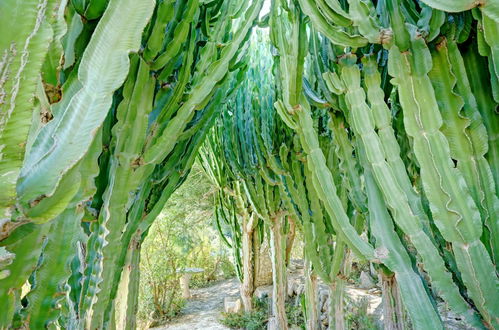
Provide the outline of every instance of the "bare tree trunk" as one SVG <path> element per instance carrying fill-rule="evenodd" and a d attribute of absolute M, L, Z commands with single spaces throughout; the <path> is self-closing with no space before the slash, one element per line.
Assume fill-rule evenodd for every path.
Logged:
<path fill-rule="evenodd" d="M 383 314 L 384 330 L 401 330 L 406 329 L 405 318 L 405 312 L 401 298 L 399 289 L 394 274 L 389 274 L 381 269 L 379 273 L 381 277 L 382 291 Z"/>
<path fill-rule="evenodd" d="M 311 262 L 305 257 L 305 296 L 306 324 L 306 329 L 313 330 L 320 329 L 319 321 L 318 298 L 317 291 L 317 287 L 318 283 L 317 276 L 313 271 Z"/>
<path fill-rule="evenodd" d="M 254 284 L 255 267 L 254 256 L 258 251 L 254 251 L 254 244 L 253 236 L 254 228 L 253 229 L 254 218 L 253 213 L 248 219 L 247 215 L 243 217 L 242 235 L 242 252 L 243 280 L 241 287 L 241 297 L 245 312 L 249 312 L 253 309 L 252 302 L 252 297 L 255 289 Z"/>
<path fill-rule="evenodd" d="M 271 320 L 269 320 L 268 327 L 270 329 L 287 330 L 288 328 L 287 318 L 285 310 L 285 303 L 287 292 L 287 279 L 285 259 L 286 257 L 286 236 L 284 232 L 285 226 L 285 217 L 281 216 L 276 216 L 271 219 L 271 249 L 272 259 L 273 281 L 272 312 L 273 314 Z"/>
<path fill-rule="evenodd" d="M 329 298 L 330 300 L 328 312 L 329 320 L 329 329 L 333 329 L 340 330 L 347 329 L 347 324 L 345 318 L 345 307 L 344 303 L 345 299 L 345 291 L 347 280 L 347 276 L 349 275 L 351 268 L 351 254 L 349 248 L 348 250 L 343 242 L 339 242 L 336 247 L 333 263 L 337 262 L 341 263 L 339 272 L 332 282 L 329 288 Z"/>
<path fill-rule="evenodd" d="M 291 256 L 291 252 L 293 245 L 295 237 L 296 232 L 296 228 L 295 219 L 292 218 L 294 217 L 288 216 L 289 229 L 287 233 L 286 248 L 286 265 L 288 265 Z"/>
<path fill-rule="evenodd" d="M 254 232 L 253 236 L 254 266 L 255 269 L 254 274 L 254 281 L 253 281 L 255 289 L 260 286 L 272 284 L 272 264 L 270 247 L 268 241 L 270 240 L 265 240 L 262 242 L 257 232 Z"/>
<path fill-rule="evenodd" d="M 329 324 L 328 329 L 334 330 L 341 330 L 346 329 L 346 324 L 344 316 L 344 300 L 345 282 L 339 278 L 330 285 L 329 290 L 329 296 L 330 302 L 328 308 Z"/>
<path fill-rule="evenodd" d="M 110 328 L 121 329 L 136 329 L 136 316 L 138 308 L 138 292 L 139 288 L 140 272 L 139 268 L 140 264 L 140 249 L 141 245 L 140 241 L 140 237 L 137 233 L 130 243 L 126 256 L 125 266 L 120 279 L 119 288 L 115 303 L 115 308 L 113 309 L 112 316 L 110 320 Z"/>

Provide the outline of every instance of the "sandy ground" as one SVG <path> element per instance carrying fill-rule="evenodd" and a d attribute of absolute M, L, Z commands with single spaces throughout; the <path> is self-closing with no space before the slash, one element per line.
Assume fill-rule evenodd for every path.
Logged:
<path fill-rule="evenodd" d="M 228 296 L 238 297 L 239 293 L 239 283 L 237 279 L 234 279 L 226 281 L 220 282 L 212 286 L 195 290 L 191 290 L 193 297 L 189 299 L 186 305 L 182 311 L 183 316 L 173 321 L 172 323 L 166 324 L 161 327 L 153 328 L 159 330 L 165 329 L 174 330 L 193 330 L 197 329 L 216 330 L 229 329 L 218 322 L 224 307 L 224 298 Z"/>

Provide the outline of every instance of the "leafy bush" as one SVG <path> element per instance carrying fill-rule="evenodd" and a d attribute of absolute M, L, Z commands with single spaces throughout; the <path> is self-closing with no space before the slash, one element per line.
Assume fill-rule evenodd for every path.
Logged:
<path fill-rule="evenodd" d="M 287 302 L 286 305 L 286 313 L 288 321 L 289 324 L 293 326 L 297 326 L 304 330 L 305 330 L 305 319 L 301 302 L 305 300 L 301 299 L 295 299 L 297 300 Z"/>
<path fill-rule="evenodd" d="M 357 301 L 353 299 L 349 301 L 347 306 L 345 318 L 350 329 L 361 330 L 367 330 L 378 329 L 376 322 L 373 315 L 368 313 L 369 301 L 367 297 L 363 297 Z"/>
<path fill-rule="evenodd" d="M 219 322 L 232 329 L 259 330 L 266 329 L 268 320 L 271 314 L 269 298 L 265 297 L 260 299 L 254 297 L 254 308 L 251 312 L 229 313 L 222 313 L 222 318 Z M 288 300 L 286 303 L 286 312 L 288 321 L 290 326 L 298 326 L 305 330 L 305 321 L 299 298 L 298 300 Z"/>
<path fill-rule="evenodd" d="M 232 329 L 241 329 L 254 330 L 265 329 L 268 319 L 270 307 L 268 298 L 254 298 L 253 303 L 254 303 L 254 307 L 253 311 L 249 312 L 231 313 L 222 313 L 222 318 L 219 322 Z"/>

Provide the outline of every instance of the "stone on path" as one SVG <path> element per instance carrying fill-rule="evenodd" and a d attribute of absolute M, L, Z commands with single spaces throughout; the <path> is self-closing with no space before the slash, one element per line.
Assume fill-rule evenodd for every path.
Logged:
<path fill-rule="evenodd" d="M 362 289 L 370 289 L 375 287 L 375 285 L 374 281 L 370 275 L 367 272 L 363 271 L 362 271 L 359 278 L 360 280 L 360 286 L 358 286 Z"/>
<path fill-rule="evenodd" d="M 239 313 L 242 309 L 242 303 L 240 298 L 226 297 L 224 299 L 224 309 L 226 313 Z"/>

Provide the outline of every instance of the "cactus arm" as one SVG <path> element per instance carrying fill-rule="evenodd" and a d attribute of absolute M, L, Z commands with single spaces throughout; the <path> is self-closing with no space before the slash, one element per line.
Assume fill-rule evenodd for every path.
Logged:
<path fill-rule="evenodd" d="M 423 3 L 421 3 L 422 10 L 421 11 L 420 17 L 417 23 L 418 29 L 427 33 L 427 41 L 429 42 L 435 39 L 440 33 L 440 29 L 445 22 L 446 17 L 446 13 L 442 11 L 432 8 L 428 6 Z"/>
<path fill-rule="evenodd" d="M 76 54 L 75 50 L 76 42 L 81 33 L 83 29 L 83 24 L 81 16 L 73 13 L 73 15 L 70 22 L 68 22 L 68 30 L 66 34 L 62 39 L 64 58 L 63 70 L 67 69 L 74 65 L 76 61 Z"/>
<path fill-rule="evenodd" d="M 422 0 L 422 2 L 431 7 L 436 8 L 443 11 L 450 12 L 459 12 L 469 10 L 476 7 L 481 6 L 488 3 L 493 3 L 493 1 L 483 1 L 483 4 L 479 1 L 471 0 L 456 0 L 451 2 L 444 0 Z"/>
<path fill-rule="evenodd" d="M 405 123 L 407 133 L 414 138 L 414 148 L 418 159 L 423 158 L 427 163 L 420 163 L 422 176 L 426 173 L 426 166 L 440 167 L 442 171 L 447 170 L 446 177 L 438 176 L 437 172 L 433 174 L 431 183 L 436 186 L 440 186 L 442 193 L 437 195 L 437 191 L 428 191 L 428 197 L 431 203 L 433 198 L 438 199 L 440 203 L 445 203 L 440 207 L 434 209 L 435 221 L 446 240 L 471 240 L 480 235 L 479 215 L 462 182 L 457 180 L 458 174 L 457 170 L 449 170 L 446 166 L 450 167 L 450 157 L 444 158 L 449 155 L 448 143 L 439 129 L 442 124 L 442 119 L 439 113 L 432 86 L 426 74 L 426 70 L 430 67 L 431 59 L 426 48 L 421 52 L 416 51 L 402 55 L 398 49 L 390 50 L 390 73 L 396 77 L 395 83 L 399 87 L 399 94 L 404 114 Z M 450 205 L 452 201 L 446 188 L 455 194 L 460 203 L 456 206 Z M 417 100 L 429 100 L 429 110 L 422 111 L 422 106 Z M 428 153 L 423 157 L 423 146 Z M 452 185 L 455 181 L 459 182 L 459 187 Z M 449 196 L 447 201 L 443 201 L 443 196 Z M 425 186 L 430 183 L 423 179 Z M 459 230 L 462 225 L 464 227 L 461 233 Z M 424 134 L 418 132 L 418 128 L 422 130 Z M 444 187 L 446 182 L 450 187 Z M 425 98 L 418 98 L 419 94 Z"/>
<path fill-rule="evenodd" d="M 180 22 L 175 28 L 172 42 L 167 45 L 166 51 L 159 56 L 157 58 L 151 66 L 151 70 L 158 70 L 162 68 L 170 62 L 178 53 L 180 49 L 182 44 L 188 39 L 191 22 L 195 19 L 195 14 L 198 10 L 199 6 L 199 0 L 190 0 L 187 5 L 186 11 L 182 17 Z M 157 21 L 158 25 L 162 22 Z"/>
<path fill-rule="evenodd" d="M 128 246 L 132 246 L 132 242 L 138 235 L 143 240 L 146 236 L 150 226 L 160 213 L 168 199 L 185 178 L 195 159 L 198 151 L 207 133 L 212 126 L 220 108 L 216 106 L 225 94 L 225 90 L 221 88 L 217 93 L 215 97 L 203 114 L 202 124 L 196 133 L 191 138 L 179 143 L 162 170 L 169 174 L 159 174 L 160 178 L 166 175 L 166 179 L 157 179 L 157 175 L 160 171 L 152 174 L 149 179 L 138 188 L 138 193 L 127 215 L 127 224 L 119 240 L 118 253 L 107 259 L 114 259 L 114 263 L 107 263 L 106 268 L 114 267 L 115 271 L 111 271 L 113 278 L 107 276 L 103 279 L 111 284 L 110 289 L 103 299 L 107 302 L 104 313 L 104 324 L 112 326 L 116 316 L 117 306 L 120 302 L 116 300 L 118 293 L 122 296 L 126 293 L 117 291 L 128 288 L 118 286 L 123 272 L 129 251 Z M 152 199 L 153 190 L 159 190 L 160 194 L 159 199 Z M 133 293 L 129 293 L 126 299 L 131 304 Z M 130 281 L 129 289 L 133 289 L 133 283 Z M 154 186 L 152 182 L 158 184 L 159 188 Z M 164 185 L 162 181 L 168 182 Z M 153 206 L 147 205 L 149 202 Z"/>
<path fill-rule="evenodd" d="M 60 101 L 60 97 L 57 92 L 58 87 L 60 84 L 59 74 L 62 69 L 63 55 L 62 37 L 67 33 L 67 27 L 64 16 L 68 0 L 61 0 L 55 9 L 53 14 L 50 18 L 50 22 L 53 30 L 53 39 L 49 47 L 42 69 L 42 77 L 46 90 L 47 95 L 52 103 Z"/>
<path fill-rule="evenodd" d="M 374 249 L 358 235 L 354 228 L 350 223 L 339 198 L 337 194 L 336 187 L 334 186 L 331 172 L 326 165 L 326 160 L 322 151 L 319 146 L 317 134 L 314 128 L 310 112 L 310 108 L 306 100 L 302 98 L 301 108 L 296 110 L 297 121 L 299 124 L 298 132 L 302 146 L 307 155 L 307 163 L 312 174 L 314 186 L 328 213 L 332 220 L 335 229 L 345 241 L 348 245 L 359 257 L 363 257 L 370 260 L 374 260 Z"/>
<path fill-rule="evenodd" d="M 489 51 L 490 55 L 488 56 L 491 79 L 496 88 L 493 89 L 493 94 L 495 101 L 499 103 L 499 91 L 496 90 L 498 85 L 499 75 L 499 7 L 498 10 L 498 16 L 495 21 L 484 12 L 482 12 L 482 17 L 481 26 L 483 29 L 483 36 L 485 41 L 490 48 Z"/>
<path fill-rule="evenodd" d="M 128 248 L 124 265 L 119 282 L 118 296 L 116 298 L 115 308 L 112 318 L 114 323 L 112 327 L 116 329 L 136 329 L 136 317 L 138 305 L 138 298 L 139 294 L 138 287 L 140 275 L 139 273 L 140 255 L 140 235 L 136 235 L 132 240 Z"/>
<path fill-rule="evenodd" d="M 496 241 L 499 236 L 499 201 L 497 197 L 490 167 L 484 157 L 488 150 L 487 133 L 476 106 L 476 102 L 470 90 L 461 56 L 454 41 L 445 39 L 440 42 L 432 53 L 433 65 L 432 69 L 429 73 L 435 92 L 439 96 L 437 100 L 444 123 L 442 130 L 449 142 L 451 157 L 457 161 L 457 168 L 461 171 L 473 198 L 480 211 L 485 228 L 483 233 L 484 241 L 494 259 L 497 260 L 499 247 Z"/>
<path fill-rule="evenodd" d="M 121 243 L 120 238 L 122 230 L 126 222 L 126 211 L 130 206 L 131 192 L 138 188 L 141 179 L 145 176 L 147 172 L 153 170 L 148 166 L 143 166 L 140 156 L 141 149 L 145 140 L 148 121 L 148 115 L 152 108 L 152 103 L 155 81 L 149 77 L 149 66 L 143 61 L 134 56 L 132 62 L 131 73 L 124 88 L 124 99 L 117 108 L 117 122 L 112 131 L 115 147 L 111 162 L 110 170 L 113 175 L 109 186 L 104 194 L 104 204 L 99 215 L 99 224 L 107 228 L 108 233 L 102 237 L 107 243 L 102 249 L 102 255 L 105 261 L 104 267 L 114 268 L 117 256 L 117 251 Z M 111 281 L 114 276 L 114 271 L 107 271 L 100 274 L 102 281 L 99 285 L 100 292 L 96 296 L 97 301 L 93 307 L 92 322 L 98 328 L 103 321 L 104 313 L 108 302 L 107 297 L 110 291 Z"/>
<path fill-rule="evenodd" d="M 11 264 L 5 268 L 9 275 L 0 281 L 0 307 L 2 311 L 0 314 L 0 328 L 7 328 L 11 323 L 16 308 L 20 308 L 20 299 L 21 287 L 24 285 L 35 268 L 42 249 L 42 245 L 50 226 L 49 224 L 38 225 L 28 234 L 8 247 L 10 252 L 16 255 Z M 25 243 L 30 241 L 30 245 Z"/>
<path fill-rule="evenodd" d="M 153 60 L 161 50 L 163 46 L 164 36 L 166 28 L 167 28 L 168 22 L 174 18 L 174 6 L 175 2 L 172 0 L 166 0 L 168 1 L 163 1 L 158 4 L 156 10 L 156 15 L 155 19 L 153 23 L 153 27 L 148 39 L 147 44 L 144 50 L 144 59 L 147 61 Z"/>
<path fill-rule="evenodd" d="M 428 235 L 423 230 L 423 225 L 421 219 L 411 208 L 406 193 L 397 180 L 396 173 L 386 160 L 384 150 L 390 149 L 387 139 L 381 140 L 375 130 L 374 116 L 370 115 L 370 110 L 365 101 L 365 94 L 360 84 L 360 71 L 353 60 L 353 65 L 347 65 L 342 68 L 342 78 L 347 89 L 346 96 L 347 103 L 350 107 L 352 122 L 352 127 L 356 135 L 360 137 L 367 160 L 372 168 L 372 172 L 388 206 L 391 210 L 395 222 L 401 228 L 411 241 L 423 260 L 424 266 L 438 292 L 454 311 L 464 316 L 470 324 L 475 325 L 480 324 L 477 318 L 460 295 L 457 286 L 453 283 L 451 275 L 446 269 L 444 262 L 435 246 Z M 405 182 L 405 170 L 397 173 Z M 379 134 L 383 135 L 383 130 L 379 130 Z M 380 112 L 374 112 L 377 116 Z M 391 142 L 396 143 L 393 138 Z"/>
<path fill-rule="evenodd" d="M 394 42 L 401 51 L 407 50 L 410 46 L 410 36 L 405 26 L 405 17 L 401 9 L 402 5 L 400 4 L 401 0 L 386 0 L 385 3 L 386 8 L 383 9 L 388 12 L 388 15 L 390 19 L 390 26 L 393 31 L 393 36 Z"/>
<path fill-rule="evenodd" d="M 487 62 L 485 58 L 481 57 L 478 53 L 476 44 L 470 46 L 469 50 L 463 52 L 463 58 L 467 76 L 471 88 L 470 90 L 475 97 L 478 110 L 482 118 L 488 134 L 488 152 L 486 156 L 494 177 L 496 193 L 499 191 L 499 148 L 497 148 L 499 135 L 499 118 L 496 113 L 497 111 L 497 103 L 493 101 L 491 86 L 487 84 L 483 84 L 483 81 L 489 79 L 489 73 L 487 67 Z"/>
<path fill-rule="evenodd" d="M 358 256 L 374 260 L 374 249 L 358 235 L 354 228 L 350 223 L 348 217 L 338 196 L 331 172 L 326 163 L 326 159 L 323 152 L 320 148 L 318 136 L 313 124 L 310 106 L 301 92 L 301 69 L 303 65 L 303 58 L 306 52 L 306 36 L 303 29 L 298 21 L 297 10 L 284 17 L 278 14 L 275 8 L 272 15 L 272 28 L 271 33 L 272 41 L 281 53 L 278 62 L 279 76 L 275 76 L 277 81 L 282 81 L 282 100 L 275 101 L 274 106 L 281 117 L 292 124 L 291 128 L 297 132 L 303 149 L 307 156 L 307 166 L 312 174 L 314 186 L 332 221 L 335 230 Z M 283 36 L 279 33 L 286 24 L 292 24 L 293 28 L 292 33 L 289 37 Z"/>
<path fill-rule="evenodd" d="M 191 74 L 191 69 L 194 59 L 195 35 L 195 31 L 192 30 L 186 56 L 184 58 L 177 82 L 172 93 L 167 95 L 168 99 L 162 107 L 157 119 L 152 125 L 154 130 L 156 125 L 164 129 L 170 119 L 178 109 L 178 105 L 183 97 L 185 89 L 189 81 Z M 155 140 L 149 139 L 145 147 L 146 150 Z M 156 101 L 155 108 L 159 107 L 163 103 L 160 101 Z M 162 92 L 158 92 L 158 97 L 160 96 Z"/>
<path fill-rule="evenodd" d="M 348 183 L 347 189 L 352 203 L 358 212 L 363 213 L 367 213 L 366 203 L 366 199 L 361 180 L 360 172 L 358 168 L 358 162 L 354 158 L 352 145 L 348 139 L 347 133 L 345 129 L 345 123 L 340 119 L 333 116 L 330 124 L 334 134 L 334 144 L 336 145 L 335 152 L 339 160 L 338 168 L 346 175 Z"/>
<path fill-rule="evenodd" d="M 183 104 L 179 109 L 176 116 L 171 120 L 153 145 L 152 144 L 144 154 L 144 161 L 147 163 L 153 163 L 161 161 L 173 148 L 176 140 L 174 137 L 179 135 L 185 127 L 188 121 L 192 116 L 193 112 L 201 105 L 212 92 L 217 83 L 226 75 L 231 60 L 233 59 L 258 15 L 263 3 L 261 0 L 255 0 L 248 9 L 245 16 L 244 23 L 234 36 L 233 40 L 226 46 L 221 53 L 221 58 L 210 65 L 205 76 L 201 80 L 198 85 L 194 86 L 189 98 Z"/>
<path fill-rule="evenodd" d="M 41 198 L 52 195 L 63 176 L 83 157 L 95 135 L 96 131 L 102 124 L 112 100 L 112 94 L 123 82 L 128 71 L 129 64 L 128 53 L 138 49 L 142 31 L 151 15 L 154 7 L 154 1 L 130 1 L 130 5 L 117 1 L 111 1 L 97 27 L 83 55 L 78 71 L 78 79 L 81 84 L 81 88 L 72 98 L 65 109 L 41 130 L 26 159 L 20 177 L 17 188 L 18 193 L 22 201 L 26 203 L 36 198 Z M 62 145 L 57 141 L 66 141 Z"/>
<path fill-rule="evenodd" d="M 411 39 L 411 50 L 403 53 L 394 45 L 389 51 L 389 72 L 394 77 L 393 82 L 398 88 L 398 93 L 404 113 L 404 123 L 407 134 L 413 138 L 413 147 L 421 169 L 421 176 L 424 189 L 428 198 L 435 223 L 445 240 L 451 242 L 459 269 L 469 293 L 487 323 L 496 324 L 499 311 L 498 299 L 485 295 L 485 292 L 497 292 L 497 277 L 493 266 L 484 246 L 480 241 L 481 231 L 481 222 L 480 215 L 459 170 L 452 166 L 448 142 L 440 129 L 442 122 L 433 88 L 427 74 L 431 68 L 431 59 L 429 51 L 422 39 Z"/>
<path fill-rule="evenodd" d="M 478 7 L 483 13 L 488 15 L 492 18 L 497 22 L 499 22 L 499 3 L 494 0 L 482 0 L 478 1 L 474 0 L 455 0 L 451 1 L 443 0 L 422 0 L 422 2 L 433 8 L 448 12 L 460 12 L 472 9 Z"/>
<path fill-rule="evenodd" d="M 109 0 L 72 0 L 72 3 L 76 11 L 87 20 L 91 20 L 99 18 L 105 10 Z"/>
<path fill-rule="evenodd" d="M 40 78 L 40 71 L 53 36 L 53 31 L 49 19 L 57 5 L 56 1 L 35 0 L 22 2 L 9 0 L 0 2 L 0 25 L 2 32 L 0 39 L 0 156 L 0 184 L 2 188 L 0 192 L 0 224 L 8 221 L 11 212 L 10 208 L 14 203 L 16 182 L 21 169 L 32 116 L 36 89 Z M 17 24 L 15 29 L 10 28 L 13 21 Z"/>
<path fill-rule="evenodd" d="M 330 261 L 332 257 L 328 248 L 328 239 L 330 239 L 330 235 L 326 230 L 324 223 L 324 219 L 319 199 L 317 197 L 312 182 L 312 177 L 308 171 L 306 165 L 302 164 L 300 160 L 296 158 L 286 160 L 292 168 L 289 168 L 290 174 L 286 176 L 286 186 L 292 200 L 297 206 L 300 213 L 296 215 L 302 220 L 305 246 L 304 247 L 304 253 L 306 257 L 313 265 L 314 270 L 326 283 L 330 283 Z M 301 172 L 305 170 L 305 175 Z"/>
<path fill-rule="evenodd" d="M 349 13 L 345 12 L 342 8 L 340 4 L 337 0 L 319 0 L 315 2 L 319 11 L 330 23 L 332 25 L 344 26 L 345 27 L 351 25 L 352 21 L 349 16 Z"/>
<path fill-rule="evenodd" d="M 356 0 L 349 0 L 349 13 L 352 18 L 353 25 L 358 27 L 360 34 L 366 38 L 370 42 L 368 43 L 377 44 L 382 42 L 381 37 L 381 28 L 380 23 L 376 16 L 375 11 L 371 2 L 370 1 Z"/>
<path fill-rule="evenodd" d="M 79 207 L 65 209 L 57 218 L 50 222 L 50 227 L 46 243 L 41 256 L 41 265 L 35 270 L 36 283 L 27 296 L 29 304 L 27 310 L 20 313 L 24 313 L 29 321 L 29 327 L 33 329 L 41 329 L 49 326 L 49 324 L 56 321 L 60 313 L 60 309 L 56 307 L 64 297 L 66 283 L 70 275 L 69 265 L 72 260 L 73 252 L 76 247 L 76 240 L 79 236 L 74 234 L 79 232 L 80 221 L 83 215 L 83 210 Z"/>
<path fill-rule="evenodd" d="M 76 246 L 83 236 L 80 222 L 84 214 L 84 203 L 95 193 L 96 188 L 93 180 L 98 173 L 97 160 L 101 152 L 102 145 L 100 129 L 96 138 L 92 143 L 88 153 L 72 171 L 77 170 L 84 179 L 75 186 L 80 190 L 73 199 L 72 206 L 66 209 L 54 220 L 44 225 L 49 227 L 47 240 L 42 253 L 41 264 L 34 273 L 36 280 L 35 285 L 26 297 L 29 301 L 28 308 L 21 311 L 21 315 L 29 321 L 31 328 L 41 328 L 53 323 L 62 313 L 60 305 L 67 289 L 66 285 L 71 274 L 70 263 L 73 262 Z M 67 316 L 72 322 L 71 317 Z"/>
<path fill-rule="evenodd" d="M 386 157 L 386 161 L 393 171 L 397 182 L 406 195 L 410 206 L 413 213 L 418 216 L 422 224 L 424 230 L 428 233 L 430 232 L 428 218 L 424 212 L 420 197 L 414 190 L 406 170 L 405 165 L 401 157 L 400 147 L 391 124 L 391 113 L 384 99 L 384 93 L 381 87 L 381 77 L 376 66 L 376 60 L 372 57 L 364 57 L 362 61 L 364 69 L 363 73 L 364 83 L 367 89 L 367 95 L 373 115 L 374 123 Z"/>
<path fill-rule="evenodd" d="M 395 231 L 392 221 L 386 207 L 383 196 L 377 185 L 369 165 L 364 166 L 364 173 L 368 198 L 368 205 L 370 212 L 370 229 L 376 240 L 376 249 L 383 252 L 384 256 L 380 259 L 390 270 L 394 272 L 400 287 L 404 304 L 410 316 L 413 326 L 417 329 L 442 329 L 443 325 L 427 293 L 420 276 L 413 271 L 410 258 L 403 244 Z"/>
<path fill-rule="evenodd" d="M 168 179 L 168 183 L 161 189 L 161 196 L 148 211 L 147 215 L 143 216 L 145 200 L 150 191 L 149 184 L 145 183 L 140 189 L 141 193 L 136 199 L 141 203 L 135 203 L 131 209 L 128 222 L 131 224 L 127 226 L 121 239 L 122 245 L 122 255 L 119 261 L 119 265 L 122 265 L 123 255 L 123 251 L 127 251 L 124 247 L 129 245 L 134 233 L 141 234 L 147 232 L 152 223 L 157 217 L 163 208 L 168 199 L 189 172 L 186 170 L 191 168 L 196 158 L 197 153 L 214 122 L 220 109 L 216 106 L 224 94 L 224 90 L 220 89 L 205 113 L 206 120 L 203 125 L 193 137 L 175 149 L 175 152 L 183 157 L 180 162 L 175 160 L 175 157 L 165 165 L 184 169 L 174 171 Z"/>
<path fill-rule="evenodd" d="M 330 24 L 324 17 L 315 3 L 311 0 L 299 0 L 301 8 L 306 15 L 310 17 L 313 24 L 316 29 L 327 37 L 335 44 L 343 46 L 348 47 L 358 48 L 367 45 L 367 40 L 363 36 L 357 35 L 351 35 L 335 25 Z"/>

